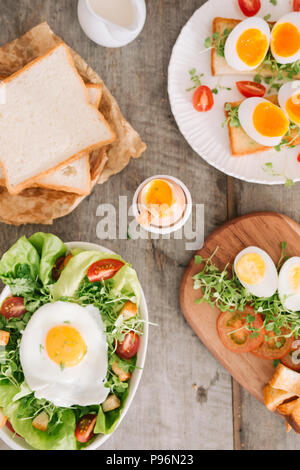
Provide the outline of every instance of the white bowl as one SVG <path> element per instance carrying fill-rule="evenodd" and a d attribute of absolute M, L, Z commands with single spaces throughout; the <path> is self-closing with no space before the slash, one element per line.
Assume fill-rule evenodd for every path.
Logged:
<path fill-rule="evenodd" d="M 138 198 L 141 191 L 146 184 L 151 181 L 155 179 L 166 179 L 172 181 L 180 186 L 185 194 L 186 198 L 186 207 L 182 218 L 178 222 L 173 225 L 169 227 L 163 227 L 163 228 L 150 225 L 146 226 L 142 225 L 143 229 L 149 232 L 157 234 L 164 235 L 170 234 L 175 232 L 182 228 L 186 223 L 191 215 L 192 211 L 192 200 L 190 192 L 184 183 L 180 180 L 172 176 L 166 175 L 157 175 L 148 178 L 140 185 L 134 195 L 133 202 L 133 216 L 137 219 L 140 213 L 138 206 Z"/>
<path fill-rule="evenodd" d="M 148 310 L 143 290 L 141 289 L 141 307 L 140 305 L 141 318 L 145 320 L 144 329 L 144 334 L 141 338 L 140 347 L 137 358 L 137 368 L 133 373 L 130 382 L 130 388 L 128 397 L 125 406 L 118 423 L 114 431 L 116 430 L 127 413 L 136 393 L 142 375 L 146 354 L 148 342 L 148 332 L 149 328 L 148 323 Z M 22 438 L 16 436 L 12 439 L 12 433 L 5 427 L 0 430 L 0 437 L 12 450 L 35 450 Z M 78 248 L 88 250 L 96 250 L 110 254 L 115 254 L 113 251 L 96 244 L 81 242 L 70 242 L 65 245 L 70 249 Z M 95 450 L 104 444 L 113 433 L 106 435 L 100 435 L 84 450 Z M 8 286 L 6 286 L 0 296 L 0 305 L 6 297 L 10 295 L 10 290 Z"/>

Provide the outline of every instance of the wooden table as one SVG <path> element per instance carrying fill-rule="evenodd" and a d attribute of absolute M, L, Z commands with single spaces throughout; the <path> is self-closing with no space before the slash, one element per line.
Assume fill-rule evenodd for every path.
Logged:
<path fill-rule="evenodd" d="M 40 229 L 55 233 L 65 241 L 78 240 L 101 243 L 96 234 L 97 217 L 96 210 L 99 204 L 108 202 L 117 205 L 119 194 L 131 198 L 139 183 L 149 176 L 163 172 L 181 178 L 191 190 L 194 203 L 205 204 L 205 234 L 209 233 L 230 218 L 253 211 L 272 210 L 282 212 L 299 221 L 298 208 L 300 197 L 298 185 L 288 189 L 282 186 L 271 187 L 245 183 L 226 176 L 208 165 L 194 153 L 179 132 L 170 109 L 167 92 L 167 71 L 172 47 L 182 27 L 193 13 L 204 1 L 198 0 L 147 0 L 148 18 L 142 34 L 134 43 L 122 49 L 105 49 L 95 45 L 84 35 L 77 21 L 77 0 L 0 0 L 0 45 L 8 42 L 44 20 L 68 43 L 83 56 L 103 78 L 117 99 L 124 114 L 139 132 L 149 148 L 140 160 L 132 162 L 123 172 L 95 190 L 73 214 L 55 222 L 52 227 L 30 226 L 16 228 L 1 224 L 0 249 L 1 254 L 22 235 L 28 236 Z M 278 416 L 273 415 L 236 384 L 202 344 L 185 321 L 179 307 L 178 291 L 182 274 L 193 253 L 185 250 L 185 242 L 178 240 L 149 240 L 128 240 L 102 241 L 106 246 L 123 255 L 137 270 L 148 301 L 151 321 L 159 325 L 151 327 L 148 354 L 143 377 L 134 402 L 124 422 L 102 449 L 300 449 L 300 437 L 292 432 L 286 435 L 284 423 Z M 0 449 L 7 448 L 0 443 Z"/>

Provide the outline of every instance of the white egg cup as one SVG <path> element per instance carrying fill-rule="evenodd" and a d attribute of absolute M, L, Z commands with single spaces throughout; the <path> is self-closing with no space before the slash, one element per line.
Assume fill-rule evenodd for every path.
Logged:
<path fill-rule="evenodd" d="M 141 225 L 143 229 L 149 232 L 161 235 L 165 235 L 173 233 L 177 231 L 183 227 L 186 223 L 190 217 L 192 213 L 192 202 L 191 193 L 183 182 L 176 178 L 172 176 L 166 175 L 157 175 L 148 178 L 140 185 L 134 195 L 133 202 L 133 214 L 136 219 L 139 217 L 140 213 L 139 207 L 138 200 L 139 195 L 143 188 L 151 181 L 157 179 L 164 179 L 172 181 L 181 187 L 185 195 L 186 199 L 186 205 L 184 213 L 180 220 L 176 223 L 169 227 L 159 227 L 151 225 Z"/>
<path fill-rule="evenodd" d="M 123 420 L 131 405 L 135 395 L 142 376 L 146 355 L 148 343 L 148 334 L 149 330 L 148 319 L 148 309 L 144 293 L 141 286 L 141 307 L 140 309 L 141 317 L 144 321 L 144 333 L 141 337 L 140 348 L 137 357 L 137 367 L 131 376 L 130 383 L 129 394 L 126 403 L 116 427 L 112 434 L 104 435 L 98 435 L 91 445 L 87 446 L 84 450 L 95 450 L 104 444 L 113 434 Z M 10 430 L 5 427 L 0 430 L 0 439 L 6 443 L 12 450 L 36 450 L 29 445 L 23 438 L 16 436 L 14 437 Z M 94 250 L 115 255 L 113 251 L 96 244 L 81 242 L 71 242 L 65 244 L 70 251 L 77 248 L 85 250 Z M 0 305 L 10 294 L 10 290 L 8 286 L 6 286 L 0 296 Z"/>
<path fill-rule="evenodd" d="M 93 41 L 99 45 L 110 48 L 115 48 L 122 47 L 132 42 L 141 32 L 144 26 L 146 18 L 146 7 L 145 0 L 131 0 L 134 9 L 136 14 L 134 22 L 130 27 L 126 28 L 112 22 L 98 15 L 92 8 L 89 0 L 79 0 L 78 5 L 78 17 L 80 25 L 87 36 Z"/>

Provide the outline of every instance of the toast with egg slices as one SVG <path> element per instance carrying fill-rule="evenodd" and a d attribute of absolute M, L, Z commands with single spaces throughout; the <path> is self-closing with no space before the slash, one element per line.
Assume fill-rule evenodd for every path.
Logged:
<path fill-rule="evenodd" d="M 232 127 L 228 121 L 228 127 L 230 143 L 231 153 L 233 157 L 239 157 L 265 151 L 272 149 L 272 147 L 264 146 L 256 142 L 246 133 L 242 127 Z M 289 141 L 293 141 L 293 145 L 300 145 L 300 136 L 296 129 L 292 129 L 288 138 Z M 240 105 L 243 100 L 237 102 L 225 103 L 225 114 L 227 119 L 230 115 L 226 109 L 227 105 L 229 105 L 233 108 Z M 278 94 L 265 97 L 265 99 L 278 106 Z"/>
<path fill-rule="evenodd" d="M 254 70 L 245 72 L 237 71 L 230 67 L 223 56 L 218 55 L 217 51 L 214 46 L 211 51 L 211 70 L 213 76 L 230 75 L 255 75 L 259 74 L 263 77 L 273 76 L 273 73 L 269 66 L 260 66 Z M 240 23 L 242 20 L 224 18 L 220 17 L 216 17 L 213 22 L 213 34 L 217 33 L 222 35 L 226 29 L 231 30 Z M 296 80 L 300 78 L 300 73 L 299 73 L 292 78 Z M 276 23 L 273 22 L 268 22 L 269 25 L 272 26 Z"/>

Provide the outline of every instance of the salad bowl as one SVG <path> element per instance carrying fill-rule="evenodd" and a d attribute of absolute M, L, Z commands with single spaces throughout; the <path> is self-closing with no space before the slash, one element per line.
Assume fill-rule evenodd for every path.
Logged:
<path fill-rule="evenodd" d="M 112 433 L 104 435 L 100 434 L 93 440 L 91 444 L 86 446 L 84 450 L 94 450 L 103 445 L 116 430 L 127 413 L 132 403 L 141 379 L 146 356 L 148 341 L 148 332 L 149 328 L 148 321 L 148 309 L 144 293 L 140 285 L 141 296 L 140 305 L 140 316 L 144 323 L 144 331 L 143 336 L 141 336 L 139 352 L 138 351 L 136 368 L 132 374 L 130 381 L 129 393 L 123 410 L 116 426 Z M 32 447 L 22 438 L 17 436 L 18 435 L 13 436 L 10 430 L 5 427 L 0 430 L 0 438 L 10 449 L 17 450 L 37 450 Z M 85 242 L 70 242 L 65 244 L 69 251 L 77 249 L 84 250 L 94 250 L 113 255 L 116 254 L 112 251 L 99 245 Z M 0 296 L 0 305 L 10 294 L 10 289 L 7 285 L 3 290 Z"/>

